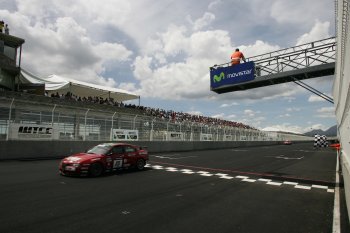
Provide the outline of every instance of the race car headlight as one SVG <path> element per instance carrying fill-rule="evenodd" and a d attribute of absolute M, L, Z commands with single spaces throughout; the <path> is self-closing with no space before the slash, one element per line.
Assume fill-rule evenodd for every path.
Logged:
<path fill-rule="evenodd" d="M 75 167 L 79 167 L 81 165 L 79 163 L 78 163 L 71 164 Z"/>

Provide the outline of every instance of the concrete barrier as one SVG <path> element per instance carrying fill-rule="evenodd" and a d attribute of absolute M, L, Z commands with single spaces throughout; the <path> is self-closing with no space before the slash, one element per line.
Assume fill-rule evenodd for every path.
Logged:
<path fill-rule="evenodd" d="M 0 141 L 0 160 L 25 159 L 46 159 L 61 158 L 76 153 L 84 151 L 100 143 L 96 141 L 30 141 L 24 140 L 22 141 Z M 205 150 L 210 150 L 230 148 L 245 147 L 257 146 L 274 145 L 280 144 L 282 142 L 270 141 L 227 141 L 223 142 L 203 141 L 191 141 L 193 142 L 185 141 L 139 141 L 130 143 L 148 147 L 148 151 L 151 153 L 184 151 Z"/>

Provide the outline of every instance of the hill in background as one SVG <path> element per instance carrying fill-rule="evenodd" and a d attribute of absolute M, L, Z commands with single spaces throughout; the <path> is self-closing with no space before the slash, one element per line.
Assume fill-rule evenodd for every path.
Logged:
<path fill-rule="evenodd" d="M 314 136 L 316 134 L 329 136 L 337 136 L 337 126 L 335 125 L 331 127 L 328 130 L 324 131 L 319 129 L 313 130 L 309 132 L 304 133 L 305 135 L 310 136 Z"/>

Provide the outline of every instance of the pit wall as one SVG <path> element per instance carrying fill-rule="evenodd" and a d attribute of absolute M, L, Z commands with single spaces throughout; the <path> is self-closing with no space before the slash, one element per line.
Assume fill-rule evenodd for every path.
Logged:
<path fill-rule="evenodd" d="M 92 141 L 16 141 L 0 141 L 0 160 L 25 159 L 52 159 L 65 157 L 75 153 L 82 152 L 98 144 L 100 142 Z M 222 142 L 200 141 L 191 141 L 193 142 L 185 141 L 172 142 L 156 141 L 138 141 L 131 144 L 148 147 L 148 151 L 151 153 L 168 152 L 174 152 L 204 150 L 224 149 L 242 147 L 265 146 L 276 145 L 281 144 L 281 142 L 271 141 L 238 141 Z"/>

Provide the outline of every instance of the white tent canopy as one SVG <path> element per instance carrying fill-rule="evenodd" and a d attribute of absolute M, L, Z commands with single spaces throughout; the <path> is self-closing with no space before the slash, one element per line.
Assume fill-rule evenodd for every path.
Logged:
<path fill-rule="evenodd" d="M 68 91 L 75 95 L 82 98 L 85 97 L 92 97 L 113 98 L 115 101 L 120 102 L 130 100 L 138 99 L 139 97 L 138 95 L 131 93 L 127 91 L 111 87 L 102 86 L 81 81 L 71 79 L 63 77 L 56 75 L 51 75 L 47 78 L 42 78 L 34 75 L 25 70 L 21 69 L 20 76 L 20 82 L 25 84 L 29 83 L 36 84 L 45 84 L 45 89 L 50 95 L 53 93 L 63 94 L 65 95 Z"/>

